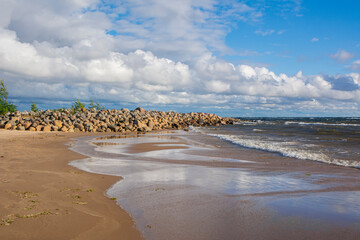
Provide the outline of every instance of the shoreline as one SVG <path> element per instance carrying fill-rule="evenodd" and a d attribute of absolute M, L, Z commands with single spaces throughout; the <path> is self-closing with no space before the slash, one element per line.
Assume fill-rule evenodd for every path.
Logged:
<path fill-rule="evenodd" d="M 194 135 L 190 142 L 168 138 L 167 132 L 155 132 L 148 134 L 131 133 L 127 135 L 111 133 L 68 133 L 54 132 L 50 133 L 0 130 L 1 159 L 0 174 L 0 214 L 1 224 L 7 218 L 11 220 L 8 226 L 0 226 L 0 238 L 9 239 L 141 239 L 148 236 L 150 230 L 156 232 L 160 228 L 187 231 L 191 230 L 192 224 L 177 228 L 158 223 L 147 225 L 124 206 L 110 197 L 117 197 L 117 201 L 121 198 L 128 197 L 127 194 L 117 195 L 112 191 L 121 178 L 119 174 L 114 176 L 103 173 L 96 173 L 81 170 L 68 164 L 75 160 L 83 160 L 89 157 L 73 149 L 72 141 L 79 139 L 99 139 L 93 147 L 110 147 L 115 145 L 105 141 L 106 137 L 123 139 L 128 145 L 125 154 L 146 154 L 150 152 L 182 151 L 187 149 L 186 145 L 195 146 L 198 139 L 204 140 L 204 136 Z M 276 154 L 252 149 L 234 148 L 232 144 L 212 137 L 206 137 L 206 144 L 197 147 L 212 146 L 216 152 L 209 153 L 196 149 L 189 149 L 188 153 L 198 153 L 201 158 L 216 158 L 249 156 L 245 161 L 236 162 L 206 161 L 192 158 L 145 161 L 151 164 L 168 164 L 182 168 L 186 165 L 198 168 L 202 166 L 213 169 L 239 169 L 253 178 L 269 175 L 282 178 L 283 173 L 296 173 L 290 179 L 303 181 L 320 186 L 340 184 L 340 187 L 289 191 L 274 191 L 267 193 L 252 193 L 236 194 L 232 193 L 226 196 L 230 203 L 239 202 L 232 207 L 242 211 L 249 207 L 243 215 L 236 218 L 252 219 L 247 226 L 259 224 L 263 226 L 265 237 L 271 231 L 278 231 L 277 236 L 287 236 L 287 228 L 279 227 L 260 220 L 272 217 L 285 224 L 288 217 L 284 218 L 276 212 L 281 198 L 295 199 L 300 195 L 316 196 L 325 193 L 341 194 L 350 191 L 360 191 L 360 182 L 354 169 L 283 157 Z M 166 196 L 167 192 L 183 192 L 193 187 L 160 185 L 151 185 L 149 190 L 146 186 L 135 187 L 130 195 L 130 199 L 136 197 L 136 190 L 146 191 L 144 193 Z M 269 207 L 254 204 L 264 198 L 275 199 L 276 211 L 268 211 L 261 213 Z M 298 237 L 307 232 L 301 227 L 302 218 L 298 218 L 299 223 L 287 226 L 291 233 Z M 177 213 L 181 215 L 186 207 L 186 202 L 201 202 L 205 199 L 200 197 L 195 199 L 185 198 L 185 205 L 172 206 L 171 209 L 179 208 Z M 336 235 L 342 232 L 342 227 L 334 231 L 329 227 L 323 228 L 319 237 Z M 161 142 L 152 141 L 140 143 L 133 136 L 150 137 L 160 135 Z M 221 209 L 218 204 L 209 204 L 208 207 L 214 211 L 214 218 L 228 209 Z M 92 148 L 90 155 L 95 153 L 100 158 L 104 156 L 112 158 L 120 153 L 103 152 L 99 153 Z M 250 227 L 238 232 L 242 237 L 254 236 Z M 349 182 L 345 175 L 357 180 L 353 188 L 344 187 Z M 278 159 L 269 166 L 266 159 L 271 155 Z M 347 239 L 352 239 L 352 229 L 345 228 Z M 209 200 L 218 198 L 212 192 L 208 192 Z M 175 131 L 175 135 L 189 134 L 185 132 Z M 163 214 L 160 207 L 159 212 L 154 212 L 149 215 Z M 205 237 L 210 229 L 202 229 Z M 325 172 L 328 176 L 314 177 Z M 226 234 L 232 234 L 230 227 Z M 256 159 L 257 164 L 250 163 Z M 270 186 L 276 184 L 269 181 Z M 155 173 L 149 169 L 149 174 Z M 139 228 L 137 224 L 145 226 Z M 310 171 L 313 175 L 307 175 Z"/>
<path fill-rule="evenodd" d="M 1 176 L 0 201 L 0 219 L 1 223 L 0 230 L 0 238 L 9 240 L 14 239 L 126 239 L 143 239 L 140 233 L 136 228 L 134 221 L 127 212 L 120 207 L 112 200 L 107 197 L 106 191 L 121 178 L 117 177 L 90 173 L 79 170 L 67 164 L 74 160 L 83 159 L 87 157 L 70 150 L 68 145 L 77 137 L 90 136 L 103 136 L 104 133 L 95 134 L 77 133 L 49 133 L 0 130 L 1 159 L 0 172 Z"/>
<path fill-rule="evenodd" d="M 290 235 L 295 239 L 328 239 L 352 239 L 360 233 L 358 229 L 360 212 L 360 205 L 350 201 L 348 206 L 346 201 L 359 195 L 360 185 L 357 169 L 333 166 L 327 164 L 278 156 L 278 154 L 251 149 L 235 148 L 232 144 L 215 138 L 187 132 L 176 131 L 169 134 L 142 134 L 138 138 L 116 137 L 93 139 L 89 145 L 84 140 L 80 140 L 78 151 L 94 159 L 76 161 L 71 164 L 85 171 L 123 177 L 127 180 L 116 183 L 107 191 L 110 197 L 116 197 L 119 205 L 132 215 L 139 230 L 148 239 L 190 239 L 196 235 L 197 239 L 229 239 L 248 238 L 263 239 L 267 236 L 273 236 L 265 239 L 278 239 Z M 315 236 L 309 229 L 314 225 L 320 224 Z M 246 226 L 239 229 L 237 223 L 246 222 Z M 354 225 L 348 225 L 347 219 L 352 219 Z M 259 226 L 261 230 L 255 232 L 253 226 Z M 299 210 L 292 202 L 300 204 Z M 353 207 L 355 213 L 347 212 Z M 274 219 L 277 224 L 265 219 Z M 336 211 L 342 209 L 343 213 Z"/>

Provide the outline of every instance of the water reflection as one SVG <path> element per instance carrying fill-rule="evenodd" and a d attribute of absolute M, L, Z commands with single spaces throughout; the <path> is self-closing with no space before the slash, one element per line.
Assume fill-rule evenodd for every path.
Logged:
<path fill-rule="evenodd" d="M 345 196 L 338 193 L 314 193 L 307 195 L 306 191 L 314 191 L 323 189 L 330 186 L 323 184 L 317 184 L 305 178 L 298 178 L 298 173 L 288 172 L 257 172 L 236 168 L 208 167 L 205 163 L 215 161 L 237 161 L 250 162 L 245 160 L 197 155 L 193 153 L 216 151 L 216 147 L 210 146 L 205 143 L 195 143 L 183 134 L 173 135 L 142 135 L 141 137 L 101 139 L 95 140 L 96 143 L 111 143 L 117 145 L 92 145 L 96 150 L 98 156 L 82 160 L 71 162 L 72 165 L 89 172 L 121 176 L 125 179 L 113 185 L 107 192 L 109 196 L 116 197 L 119 204 L 135 218 L 138 228 L 147 239 L 184 239 L 188 239 L 191 234 L 201 233 L 197 239 L 238 238 L 245 231 L 252 231 L 246 228 L 239 229 L 238 224 L 247 221 L 262 222 L 263 226 L 269 226 L 276 229 L 267 219 L 269 213 L 258 207 L 254 208 L 251 204 L 258 204 L 270 207 L 283 216 L 293 215 L 307 217 L 320 216 L 325 222 L 329 216 L 334 219 L 343 217 L 359 222 L 360 213 L 359 192 L 347 192 Z M 137 144 L 147 143 L 170 147 L 184 146 L 187 148 L 149 151 L 129 153 L 129 148 Z M 190 159 L 204 162 L 203 166 L 154 161 L 157 159 L 176 160 L 186 160 Z M 113 157 L 101 157 L 101 153 L 114 153 Z M 281 192 L 292 192 L 292 195 L 286 195 L 270 194 Z M 311 178 L 316 179 L 325 176 L 314 174 Z M 256 194 L 264 194 L 265 198 L 255 198 Z M 219 221 L 226 224 L 219 229 Z M 87 154 L 92 151 L 87 151 L 82 148 L 83 154 Z M 189 218 L 193 224 L 189 225 Z"/>

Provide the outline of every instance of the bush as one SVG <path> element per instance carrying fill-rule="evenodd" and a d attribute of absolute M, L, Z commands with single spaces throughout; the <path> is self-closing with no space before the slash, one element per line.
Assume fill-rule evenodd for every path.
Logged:
<path fill-rule="evenodd" d="M 99 102 L 94 103 L 94 102 L 90 97 L 90 101 L 89 108 L 94 108 L 99 111 L 102 110 L 103 110 L 106 108 L 98 103 Z"/>
<path fill-rule="evenodd" d="M 7 99 L 8 93 L 5 84 L 3 80 L 0 80 L 0 115 L 6 114 L 8 112 L 14 112 L 17 110 L 15 105 L 10 103 L 8 103 Z"/>
<path fill-rule="evenodd" d="M 79 99 L 76 100 L 78 101 L 75 101 L 71 108 L 72 112 L 73 113 L 77 112 L 81 112 L 83 109 L 84 107 L 85 109 L 85 104 L 81 103 Z"/>
<path fill-rule="evenodd" d="M 31 107 L 31 111 L 36 112 L 40 111 L 39 110 L 33 100 Z"/>

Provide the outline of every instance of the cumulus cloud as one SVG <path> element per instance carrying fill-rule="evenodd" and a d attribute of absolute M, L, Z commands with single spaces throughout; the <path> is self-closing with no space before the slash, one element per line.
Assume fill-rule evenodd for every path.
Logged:
<path fill-rule="evenodd" d="M 12 99 L 39 99 L 66 102 L 75 98 L 86 99 L 90 97 L 106 102 L 113 102 L 122 104 L 194 106 L 213 109 L 232 108 L 278 109 L 285 110 L 306 106 L 313 108 L 334 108 L 337 103 L 343 107 L 346 101 L 349 107 L 355 107 L 360 101 L 360 74 L 356 73 L 331 76 L 314 75 L 304 76 L 300 71 L 297 75 L 276 74 L 266 67 L 259 67 L 242 64 L 236 65 L 215 56 L 211 51 L 228 51 L 223 39 L 231 26 L 230 16 L 242 21 L 257 21 L 261 16 L 261 12 L 237 1 L 227 1 L 217 6 L 212 0 L 194 1 L 182 1 L 176 4 L 170 1 L 134 1 L 110 2 L 106 6 L 95 0 L 59 1 L 50 3 L 44 0 L 27 1 L 23 0 L 11 1 L 3 0 L 0 6 L 0 27 L 0 77 L 5 79 Z M 342 62 L 351 59 L 352 55 L 343 50 L 333 55 Z"/>
<path fill-rule="evenodd" d="M 330 57 L 334 60 L 338 62 L 342 63 L 346 62 L 355 57 L 354 54 L 351 53 L 346 51 L 347 50 L 338 50 L 335 54 L 331 54 Z"/>

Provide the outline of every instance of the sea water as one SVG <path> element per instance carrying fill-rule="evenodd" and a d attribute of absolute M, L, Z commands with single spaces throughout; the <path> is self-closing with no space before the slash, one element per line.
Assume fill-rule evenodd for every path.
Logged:
<path fill-rule="evenodd" d="M 360 118 L 246 118 L 233 125 L 204 128 L 193 128 L 193 130 L 222 139 L 243 147 L 258 149 L 278 153 L 284 156 L 291 157 L 299 159 L 316 161 L 343 166 L 360 168 Z"/>
<path fill-rule="evenodd" d="M 350 237 L 344 235 L 342 239 L 351 239 L 360 234 L 360 209 L 358 185 L 359 181 L 355 169 L 339 168 L 339 172 L 345 170 L 352 173 L 351 180 L 343 175 L 320 173 L 307 173 L 288 170 L 255 171 L 241 166 L 261 165 L 265 163 L 254 161 L 254 158 L 244 159 L 235 153 L 244 147 L 254 148 L 309 160 L 322 161 L 323 155 L 328 157 L 326 163 L 333 163 L 334 156 L 354 156 L 358 153 L 356 148 L 331 142 L 345 138 L 346 134 L 341 133 L 342 137 L 320 134 L 313 126 L 325 126 L 327 130 L 338 127 L 338 125 L 325 125 L 326 121 L 313 121 L 314 124 L 307 124 L 311 121 L 289 119 L 279 120 L 261 119 L 252 119 L 237 125 L 206 128 L 192 128 L 191 132 L 177 131 L 170 133 L 147 134 L 129 137 L 121 136 L 80 139 L 72 149 L 90 157 L 70 164 L 88 172 L 120 176 L 124 179 L 114 184 L 107 192 L 110 197 L 114 197 L 119 205 L 132 215 L 136 222 L 136 226 L 146 239 L 280 239 L 290 232 L 305 239 L 337 239 L 336 233 L 343 233 L 345 229 Z M 132 147 L 146 144 L 175 148 L 141 151 L 131 151 Z M 353 142 L 356 137 L 354 130 L 358 125 L 345 127 Z M 357 160 L 353 157 L 347 157 L 347 165 L 354 166 Z M 319 180 L 338 179 L 325 184 L 318 184 Z M 331 148 L 341 149 L 340 153 L 331 153 Z M 277 154 L 268 153 L 270 162 Z M 331 122 L 342 126 L 343 122 Z M 346 190 L 349 185 L 354 185 L 352 189 Z M 285 162 L 290 159 L 280 156 Z M 344 154 L 345 148 L 350 154 Z"/>

